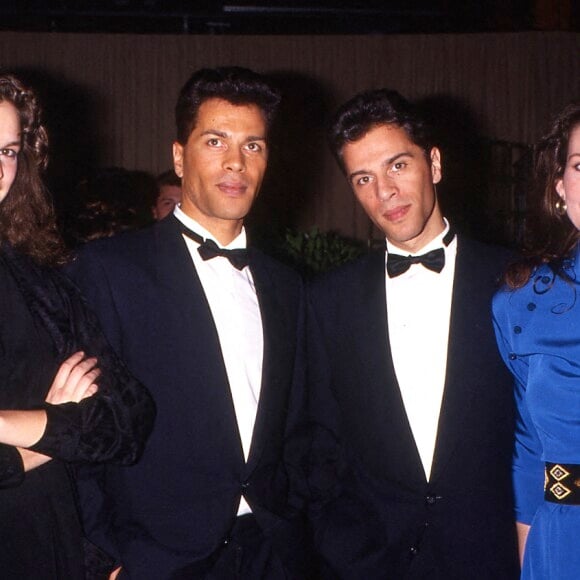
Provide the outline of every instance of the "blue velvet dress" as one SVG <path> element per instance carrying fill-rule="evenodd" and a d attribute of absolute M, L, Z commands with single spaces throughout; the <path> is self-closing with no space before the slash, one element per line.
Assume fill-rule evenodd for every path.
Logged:
<path fill-rule="evenodd" d="M 580 464 L 580 252 L 578 248 L 572 257 L 563 261 L 562 268 L 565 276 L 557 276 L 550 267 L 543 265 L 535 271 L 526 286 L 516 291 L 503 289 L 494 298 L 493 311 L 497 340 L 502 356 L 515 378 L 515 393 L 518 412 L 513 470 L 517 521 L 531 525 L 525 553 L 522 578 L 537 580 L 580 580 L 580 505 L 564 505 L 544 501 L 544 462 Z"/>

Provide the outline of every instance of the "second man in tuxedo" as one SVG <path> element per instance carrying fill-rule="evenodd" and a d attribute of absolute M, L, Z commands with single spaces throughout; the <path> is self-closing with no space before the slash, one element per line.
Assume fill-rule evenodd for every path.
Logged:
<path fill-rule="evenodd" d="M 442 176 L 442 156 L 417 110 L 394 91 L 378 90 L 356 96 L 338 111 L 331 132 L 331 146 L 358 201 L 385 237 L 385 249 L 365 256 L 319 279 L 312 287 L 309 337 L 311 405 L 316 430 L 312 457 L 311 488 L 318 495 L 310 513 L 324 577 L 357 579 L 506 580 L 518 577 L 510 472 L 513 431 L 512 385 L 496 350 L 489 306 L 505 257 L 504 252 L 456 235 L 442 214 L 435 189 Z"/>

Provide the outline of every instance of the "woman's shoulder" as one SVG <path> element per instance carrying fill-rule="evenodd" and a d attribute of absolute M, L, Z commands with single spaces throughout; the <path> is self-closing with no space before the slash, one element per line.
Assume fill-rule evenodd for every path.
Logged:
<path fill-rule="evenodd" d="M 518 313 L 525 313 L 533 317 L 546 320 L 554 315 L 569 315 L 578 303 L 580 286 L 573 259 L 569 261 L 557 264 L 543 263 L 534 268 L 527 282 L 521 287 L 514 289 L 506 285 L 497 292 L 493 300 L 493 312 L 496 320 L 509 319 Z"/>
<path fill-rule="evenodd" d="M 534 267 L 526 283 L 518 288 L 514 288 L 506 283 L 497 291 L 493 298 L 493 312 L 496 317 L 506 310 L 531 309 L 530 301 L 537 290 L 537 283 L 539 279 L 541 284 L 546 285 L 550 279 L 553 283 L 554 275 L 548 264 L 542 264 Z"/>
<path fill-rule="evenodd" d="M 75 287 L 59 267 L 40 264 L 29 256 L 17 250 L 9 244 L 3 244 L 1 250 L 2 260 L 5 266 L 15 280 L 20 290 L 27 299 L 42 303 L 49 308 L 57 308 L 61 302 L 75 292 Z"/>

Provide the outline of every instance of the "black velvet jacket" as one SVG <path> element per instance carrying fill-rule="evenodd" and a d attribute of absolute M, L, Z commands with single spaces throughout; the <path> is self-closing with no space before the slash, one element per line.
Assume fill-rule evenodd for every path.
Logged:
<path fill-rule="evenodd" d="M 54 405 L 43 402 L 44 394 L 36 406 L 46 410 L 48 418 L 46 430 L 42 437 L 31 449 L 49 456 L 69 462 L 111 462 L 121 464 L 132 464 L 138 459 L 153 425 L 155 414 L 155 406 L 148 392 L 129 372 L 110 347 L 101 330 L 96 318 L 86 306 L 84 300 L 72 282 L 57 270 L 39 266 L 4 242 L 0 251 L 0 264 L 13 278 L 35 320 L 39 321 L 53 342 L 58 365 L 76 351 L 84 351 L 86 355 L 96 357 L 101 374 L 97 381 L 99 389 L 95 395 L 80 402 Z M 0 487 L 6 488 L 20 485 L 24 478 L 22 461 L 15 447 L 0 444 Z"/>

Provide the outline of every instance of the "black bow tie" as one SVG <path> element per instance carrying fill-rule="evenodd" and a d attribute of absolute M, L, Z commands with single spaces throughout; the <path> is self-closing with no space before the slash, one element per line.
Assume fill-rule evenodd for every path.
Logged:
<path fill-rule="evenodd" d="M 440 273 L 445 264 L 445 254 L 443 249 L 439 248 L 431 251 L 419 256 L 406 256 L 390 253 L 387 255 L 387 272 L 390 278 L 399 276 L 405 272 L 414 264 L 421 264 L 430 270 Z"/>
<path fill-rule="evenodd" d="M 435 272 L 440 273 L 445 265 L 445 253 L 443 248 L 439 248 L 418 256 L 405 256 L 388 252 L 387 259 L 387 272 L 390 278 L 399 276 L 405 272 L 414 264 L 421 264 L 428 269 Z M 443 239 L 444 246 L 448 246 L 455 236 L 454 232 L 451 227 Z"/>
<path fill-rule="evenodd" d="M 227 249 L 221 248 L 216 244 L 214 240 L 208 238 L 204 239 L 201 235 L 191 230 L 180 222 L 182 233 L 199 244 L 198 251 L 204 261 L 220 256 L 227 258 L 236 269 L 241 270 L 249 264 L 248 249 Z"/>

